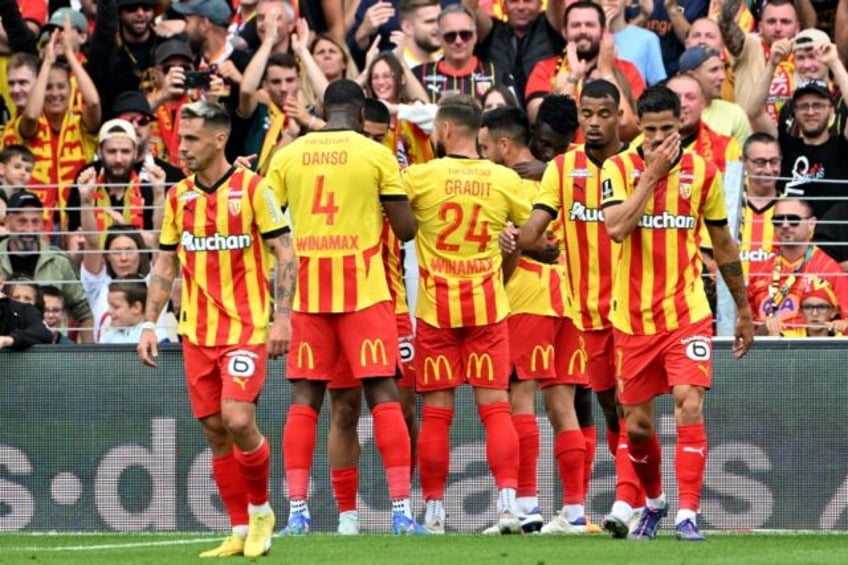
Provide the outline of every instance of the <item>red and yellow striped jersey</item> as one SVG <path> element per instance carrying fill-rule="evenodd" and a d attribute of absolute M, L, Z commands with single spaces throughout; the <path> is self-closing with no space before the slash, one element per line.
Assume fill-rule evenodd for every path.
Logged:
<path fill-rule="evenodd" d="M 358 311 L 379 302 L 391 300 L 382 259 L 381 234 L 383 230 L 382 201 L 408 199 L 400 180 L 398 165 L 393 154 L 384 146 L 353 131 L 314 131 L 279 150 L 272 160 L 268 179 L 282 205 L 290 208 L 298 266 L 298 280 L 293 305 L 295 311 L 314 313 L 337 313 Z"/>
<path fill-rule="evenodd" d="M 413 164 L 425 163 L 433 159 L 435 155 L 428 135 L 415 124 L 404 120 L 396 120 L 384 140 L 384 145 L 394 153 L 401 170 Z"/>
<path fill-rule="evenodd" d="M 271 256 L 261 239 L 275 237 L 287 231 L 288 227 L 277 200 L 260 176 L 246 169 L 234 167 L 212 187 L 204 187 L 198 184 L 194 175 L 179 182 L 168 191 L 160 240 L 160 249 L 177 251 L 182 273 L 181 308 L 178 332 L 192 343 L 203 346 L 264 344 L 269 323 L 271 298 L 269 280 Z"/>
<path fill-rule="evenodd" d="M 752 267 L 758 263 L 767 261 L 774 255 L 773 246 L 775 240 L 774 227 L 772 223 L 772 219 L 777 198 L 770 201 L 766 206 L 761 209 L 754 207 L 746 196 L 746 204 L 743 209 L 743 213 L 739 228 L 739 243 L 740 255 L 746 279 Z"/>
<path fill-rule="evenodd" d="M 514 171 L 486 160 L 447 157 L 407 168 L 403 178 L 418 224 L 416 247 L 420 268 L 419 289 L 416 316 L 432 326 L 442 328 L 479 326 L 502 321 L 510 311 L 502 277 L 502 259 L 497 239 L 509 220 L 519 225 L 529 217 L 530 202 L 522 198 L 521 179 Z"/>
<path fill-rule="evenodd" d="M 403 255 L 402 243 L 392 230 L 388 218 L 384 216 L 381 236 L 382 248 L 382 256 L 389 292 L 394 305 L 394 313 L 399 314 L 409 314 L 404 274 Z"/>
<path fill-rule="evenodd" d="M 548 316 L 562 317 L 566 315 L 568 301 L 566 294 L 563 266 L 559 264 L 553 265 L 542 263 L 522 255 L 515 270 L 506 285 L 506 291 L 509 302 L 511 313 L 516 314 L 521 313 Z M 540 182 L 522 178 L 521 183 L 523 191 L 521 197 L 528 202 L 533 202 L 540 190 Z"/>
<path fill-rule="evenodd" d="M 614 274 L 610 320 L 615 328 L 627 334 L 646 335 L 671 331 L 683 325 L 704 319 L 711 314 L 701 278 L 701 262 L 696 235 L 703 221 L 719 225 L 726 224 L 727 216 L 721 186 L 721 174 L 716 167 L 696 154 L 684 152 L 663 180 L 659 182 L 649 197 L 637 227 L 621 243 Z M 646 167 L 640 151 L 626 151 L 606 160 L 602 170 L 602 207 L 606 208 L 624 201 L 630 196 Z"/>
<path fill-rule="evenodd" d="M 580 145 L 557 157 L 548 165 L 542 180 L 542 189 L 534 203 L 534 207 L 544 210 L 559 220 L 555 225 L 559 227 L 555 235 L 563 242 L 566 262 L 565 267 L 567 292 L 575 313 L 574 318 L 575 325 L 582 330 L 593 330 L 611 327 L 609 322 L 614 251 L 618 247 L 607 234 L 601 209 L 601 164 L 591 159 L 585 150 L 585 146 Z"/>

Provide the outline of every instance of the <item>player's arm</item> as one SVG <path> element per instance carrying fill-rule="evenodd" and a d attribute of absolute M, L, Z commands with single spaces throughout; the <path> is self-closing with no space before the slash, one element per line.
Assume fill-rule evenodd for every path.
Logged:
<path fill-rule="evenodd" d="M 417 230 L 417 223 L 410 206 L 409 200 L 405 197 L 382 196 L 381 199 L 382 206 L 390 223 L 392 230 L 399 239 L 403 242 L 413 239 Z"/>
<path fill-rule="evenodd" d="M 528 220 L 521 227 L 517 235 L 517 247 L 522 250 L 527 251 L 535 251 L 539 252 L 543 251 L 546 241 L 545 232 L 549 224 L 555 218 L 556 213 L 543 205 L 536 204 Z"/>
<path fill-rule="evenodd" d="M 174 248 L 161 247 L 150 275 L 144 317 L 146 326 L 142 332 L 137 351 L 140 360 L 146 365 L 155 367 L 158 354 L 158 347 L 155 326 L 160 314 L 165 307 L 170 297 L 173 284 L 177 274 L 178 262 L 175 245 Z"/>
<path fill-rule="evenodd" d="M 738 359 L 745 355 L 752 345 L 754 333 L 752 315 L 747 297 L 743 269 L 739 254 L 738 248 L 733 240 L 726 222 L 722 224 L 707 221 L 707 226 L 713 246 L 713 253 L 720 272 L 736 304 L 738 320 L 736 330 L 736 340 L 733 347 L 734 356 Z"/>
<path fill-rule="evenodd" d="M 292 303 L 296 282 L 296 263 L 290 233 L 287 231 L 264 240 L 276 260 L 277 266 L 275 274 L 275 294 L 273 324 L 268 339 L 268 349 L 269 355 L 272 359 L 288 352 L 291 333 L 291 320 Z"/>

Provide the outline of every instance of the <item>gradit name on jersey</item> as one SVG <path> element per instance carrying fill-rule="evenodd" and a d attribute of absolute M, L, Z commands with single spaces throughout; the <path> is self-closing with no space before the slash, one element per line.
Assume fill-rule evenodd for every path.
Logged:
<path fill-rule="evenodd" d="M 573 202 L 569 212 L 571 221 L 592 222 L 603 222 L 604 220 L 603 212 L 597 208 L 590 208 L 579 202 Z"/>
<path fill-rule="evenodd" d="M 190 252 L 229 251 L 248 248 L 253 244 L 252 236 L 248 234 L 243 234 L 224 236 L 218 233 L 205 237 L 201 236 L 197 236 L 187 231 L 183 231 L 181 239 L 181 245 L 184 250 Z"/>
<path fill-rule="evenodd" d="M 652 215 L 647 214 L 643 215 L 638 224 L 639 227 L 647 229 L 694 229 L 696 222 L 694 216 L 680 215 L 673 215 L 664 210 L 662 214 Z"/>

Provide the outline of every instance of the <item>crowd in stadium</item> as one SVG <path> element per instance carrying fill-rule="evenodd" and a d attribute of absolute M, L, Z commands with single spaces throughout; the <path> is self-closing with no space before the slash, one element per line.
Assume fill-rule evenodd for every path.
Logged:
<path fill-rule="evenodd" d="M 700 402 L 709 383 L 709 353 L 698 336 L 711 335 L 717 278 L 724 277 L 741 316 L 735 352 L 742 356 L 750 345 L 747 322 L 758 335 L 836 337 L 848 331 L 848 159 L 848 0 L 638 0 L 299 0 L 0 0 L 0 280 L 1 348 L 23 349 L 35 343 L 139 343 L 144 358 L 160 343 L 182 341 L 184 346 L 255 345 L 271 313 L 266 292 L 272 252 L 278 261 L 275 315 L 293 316 L 288 372 L 295 389 L 284 441 L 290 500 L 289 533 L 308 532 L 307 483 L 326 372 L 349 374 L 351 386 L 330 383 L 336 446 L 330 452 L 342 533 L 355 533 L 356 427 L 364 385 L 393 497 L 397 532 L 443 533 L 447 438 L 454 394 L 431 379 L 456 374 L 444 328 L 474 328 L 474 341 L 492 347 L 465 356 L 481 376 L 499 374 L 508 318 L 510 335 L 533 335 L 539 317 L 571 319 L 577 333 L 606 332 L 588 351 L 613 351 L 611 326 L 627 335 L 615 343 L 631 353 L 646 344 L 635 339 L 689 327 L 687 354 L 707 375 L 678 398 L 679 538 L 702 539 L 695 522 L 706 446 Z M 499 494 L 495 533 L 541 528 L 544 533 L 585 533 L 597 528 L 582 515 L 597 439 L 588 406 L 594 389 L 603 407 L 611 453 L 622 453 L 619 430 L 633 442 L 630 456 L 616 458 L 621 486 L 604 527 L 616 536 L 652 536 L 666 503 L 658 477 L 658 445 L 644 406 L 652 390 L 623 393 L 611 364 L 606 382 L 594 382 L 592 355 L 578 372 L 560 351 L 587 352 L 559 340 L 523 351 L 511 342 L 505 383 L 473 383 Z M 196 390 L 191 402 L 213 448 L 216 478 L 228 511 L 246 495 L 252 515 L 264 515 L 262 465 L 267 465 L 267 443 L 255 427 L 228 425 L 249 414 L 199 402 Z M 365 359 L 367 350 L 321 341 L 337 329 L 304 322 L 303 313 L 369 312 L 345 331 L 377 331 L 384 302 L 402 343 L 387 356 L 407 365 L 399 390 Z M 562 512 L 544 526 L 534 498 L 538 437 L 533 400 L 539 382 L 557 440 L 556 456 L 566 493 Z M 248 281 L 212 278 L 190 256 L 250 248 L 253 236 L 221 229 L 235 218 L 261 233 L 267 249 L 249 260 Z M 632 232 L 690 234 L 668 247 L 661 267 L 637 249 Z M 721 181 L 735 172 L 743 179 L 738 224 L 727 238 Z M 416 448 L 428 508 L 424 525 L 415 524 L 409 506 L 409 472 Z M 262 539 L 245 550 L 247 507 L 232 514 L 235 535 L 214 552 L 262 554 Z M 352 215 L 331 181 L 339 170 L 371 203 Z M 217 201 L 225 215 L 186 207 L 223 187 L 239 196 Z M 460 202 L 495 198 L 506 212 L 496 218 Z M 272 358 L 289 346 L 288 330 L 273 325 Z M 386 360 L 388 335 L 374 333 L 369 356 Z M 413 388 L 423 395 L 423 423 L 417 443 Z M 221 485 L 241 472 L 251 474 L 243 493 Z M 361 367 L 334 367 L 337 355 L 362 358 Z M 489 272 L 508 274 L 508 282 L 473 281 Z M 311 223 L 319 220 L 349 235 L 328 235 Z M 386 265 L 370 272 L 372 246 Z M 573 195 L 592 185 L 598 193 L 582 201 Z M 689 216 L 677 199 L 701 203 Z M 216 309 L 242 316 L 224 324 Z M 384 430 L 409 429 L 405 441 Z M 221 272 L 234 269 L 227 259 L 214 264 Z M 219 227 L 200 238 L 203 222 Z M 197 364 L 203 348 L 185 352 Z M 414 336 L 416 359 L 405 359 Z M 361 135 L 389 149 L 379 153 Z M 257 189 L 274 195 L 260 204 Z M 221 178 L 208 176 L 225 162 Z"/>

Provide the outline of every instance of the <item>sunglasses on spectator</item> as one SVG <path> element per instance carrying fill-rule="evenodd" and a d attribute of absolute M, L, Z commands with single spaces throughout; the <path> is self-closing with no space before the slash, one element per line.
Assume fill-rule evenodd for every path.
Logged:
<path fill-rule="evenodd" d="M 782 161 L 781 157 L 775 157 L 770 159 L 760 158 L 745 158 L 750 162 L 757 168 L 763 168 L 767 165 L 772 166 L 779 166 Z"/>
<path fill-rule="evenodd" d="M 137 126 L 142 127 L 148 125 L 152 121 L 152 117 L 142 114 L 137 114 L 133 115 L 123 115 L 119 118 L 129 122 Z"/>
<path fill-rule="evenodd" d="M 827 312 L 832 311 L 834 307 L 829 304 L 803 304 L 801 307 L 802 310 L 806 312 Z"/>
<path fill-rule="evenodd" d="M 786 221 L 790 227 L 795 227 L 799 226 L 802 221 L 810 217 L 803 217 L 799 215 L 795 214 L 781 214 L 779 215 L 774 215 L 772 218 L 772 224 L 776 227 L 781 227 Z"/>
<path fill-rule="evenodd" d="M 463 43 L 468 42 L 473 38 L 474 32 L 470 30 L 462 30 L 460 31 L 451 31 L 445 32 L 442 36 L 446 43 L 451 44 L 455 42 L 458 37 Z"/>

